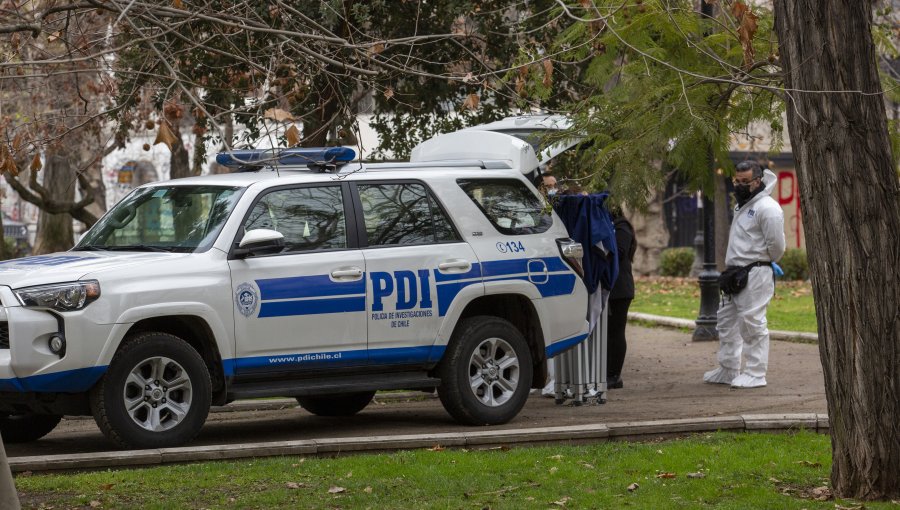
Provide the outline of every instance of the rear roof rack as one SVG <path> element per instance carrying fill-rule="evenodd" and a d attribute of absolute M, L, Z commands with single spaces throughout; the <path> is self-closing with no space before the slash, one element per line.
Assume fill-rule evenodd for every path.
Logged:
<path fill-rule="evenodd" d="M 367 162 L 364 167 L 366 171 L 415 169 L 424 168 L 448 168 L 471 167 L 486 169 L 511 169 L 512 167 L 508 161 L 502 160 L 461 159 L 454 160 L 438 160 L 423 162 Z"/>
<path fill-rule="evenodd" d="M 353 149 L 345 147 L 322 147 L 318 148 L 252 149 L 234 150 L 220 153 L 215 157 L 218 164 L 243 171 L 254 171 L 266 166 L 305 166 L 314 171 L 335 171 L 356 158 L 356 154 Z"/>

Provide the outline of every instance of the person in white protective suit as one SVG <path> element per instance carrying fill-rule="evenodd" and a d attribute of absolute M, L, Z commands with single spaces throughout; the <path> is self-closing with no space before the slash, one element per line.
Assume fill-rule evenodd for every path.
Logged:
<path fill-rule="evenodd" d="M 704 374 L 704 381 L 709 383 L 728 384 L 735 388 L 753 388 L 766 386 L 769 344 L 769 335 L 766 316 L 767 306 L 774 294 L 774 271 L 772 263 L 779 261 L 785 250 L 784 217 L 781 207 L 770 195 L 776 186 L 777 178 L 773 172 L 765 170 L 755 161 L 744 161 L 737 165 L 733 181 L 735 193 L 738 202 L 730 230 L 725 263 L 730 268 L 741 267 L 749 270 L 746 287 L 731 294 L 724 294 L 717 314 L 717 330 L 720 342 L 718 357 L 719 367 Z M 747 359 L 742 373 L 741 368 L 742 351 Z"/>

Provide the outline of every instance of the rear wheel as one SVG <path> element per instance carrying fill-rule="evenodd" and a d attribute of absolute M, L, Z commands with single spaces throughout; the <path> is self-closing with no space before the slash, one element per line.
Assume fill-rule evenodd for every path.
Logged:
<path fill-rule="evenodd" d="M 524 405 L 532 382 L 533 370 L 530 351 L 524 337 L 509 321 L 495 317 L 478 316 L 466 319 L 460 323 L 455 331 L 439 368 L 441 383 L 438 392 L 445 409 L 459 422 L 475 425 L 489 425 L 505 423 L 515 417 Z"/>
<path fill-rule="evenodd" d="M 29 413 L 28 414 L 8 415 L 0 415 L 0 434 L 4 443 L 21 443 L 34 441 L 41 438 L 54 430 L 61 420 L 62 416 L 58 415 L 35 414 Z"/>
<path fill-rule="evenodd" d="M 125 448 L 160 448 L 180 445 L 194 438 L 206 420 L 211 402 L 211 384 L 209 372 L 199 353 L 187 342 L 169 333 L 140 333 L 129 339 L 114 356 L 108 371 L 92 391 L 90 401 L 95 420 L 103 433 L 118 446 Z"/>
<path fill-rule="evenodd" d="M 301 406 L 311 413 L 320 416 L 352 416 L 364 409 L 371 401 L 375 395 L 375 391 L 326 396 L 304 397 L 296 397 L 296 399 Z"/>

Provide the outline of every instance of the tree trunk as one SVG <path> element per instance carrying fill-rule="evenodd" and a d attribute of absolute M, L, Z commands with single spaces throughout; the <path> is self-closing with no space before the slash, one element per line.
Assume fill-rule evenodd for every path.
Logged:
<path fill-rule="evenodd" d="M 176 142 L 172 144 L 170 160 L 170 179 L 174 179 L 188 177 L 192 176 L 190 165 L 190 157 L 181 137 L 180 130 L 176 129 L 175 133 L 178 138 Z"/>
<path fill-rule="evenodd" d="M 832 441 L 833 464 L 831 478 L 836 496 L 860 499 L 900 498 L 900 307 L 900 252 L 897 235 L 900 230 L 900 185 L 892 162 L 885 110 L 871 31 L 873 3 L 865 1 L 825 0 L 775 0 L 775 20 L 788 98 L 788 123 L 797 171 L 816 309 Z"/>
<path fill-rule="evenodd" d="M 74 201 L 74 194 L 76 185 L 75 169 L 70 165 L 78 160 L 64 146 L 50 147 L 46 154 L 46 162 L 43 172 L 43 185 L 53 199 L 62 202 L 70 203 Z M 73 219 L 71 215 L 67 213 L 50 214 L 42 210 L 39 217 L 35 244 L 33 254 L 44 254 L 67 250 L 71 248 L 74 242 Z"/>
<path fill-rule="evenodd" d="M 7 510 L 18 510 L 20 506 L 17 493 L 3 443 L 0 437 L 0 508 Z"/>

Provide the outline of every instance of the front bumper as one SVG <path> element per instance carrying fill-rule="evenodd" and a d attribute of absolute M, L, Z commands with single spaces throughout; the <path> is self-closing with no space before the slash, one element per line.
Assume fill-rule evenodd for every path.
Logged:
<path fill-rule="evenodd" d="M 0 323 L 5 322 L 8 326 L 9 348 L 0 348 L 0 392 L 48 392 L 79 393 L 89 390 L 105 372 L 106 366 L 96 366 L 97 359 L 113 325 L 99 325 L 87 319 L 82 311 L 56 315 L 48 311 L 28 309 L 21 306 L 9 287 L 0 286 Z M 67 347 L 62 357 L 50 351 L 48 341 L 55 333 L 66 337 Z"/>

